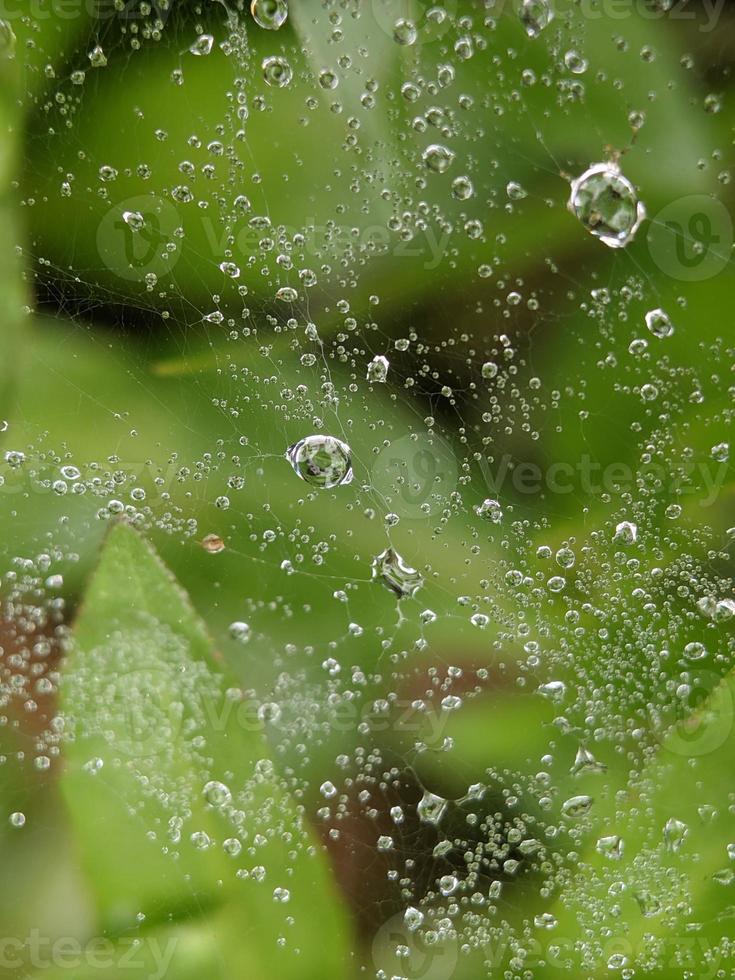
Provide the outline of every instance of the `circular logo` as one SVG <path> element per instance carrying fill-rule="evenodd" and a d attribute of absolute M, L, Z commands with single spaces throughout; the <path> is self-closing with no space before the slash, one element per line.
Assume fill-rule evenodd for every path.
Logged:
<path fill-rule="evenodd" d="M 407 435 L 398 439 L 381 451 L 372 467 L 372 488 L 382 495 L 388 508 L 403 518 L 422 519 L 435 515 L 447 506 L 449 494 L 456 488 L 458 477 L 457 465 L 454 455 L 448 445 L 440 437 L 423 435 L 413 436 Z"/>
<path fill-rule="evenodd" d="M 419 46 L 436 41 L 443 37 L 452 26 L 458 5 L 457 0 L 448 0 L 441 4 L 427 0 L 371 0 L 371 8 L 374 19 L 379 28 L 398 43 L 402 43 L 408 46 Z"/>
<path fill-rule="evenodd" d="M 702 281 L 717 275 L 729 264 L 733 239 L 733 224 L 729 211 L 718 199 L 705 195 L 691 195 L 672 202 L 651 219 L 647 236 L 648 247 L 652 258 L 661 271 L 672 278 L 689 282 Z"/>
<path fill-rule="evenodd" d="M 372 946 L 372 957 L 377 974 L 389 977 L 400 977 L 406 980 L 449 980 L 456 968 L 458 957 L 458 945 L 456 937 L 444 937 L 430 929 L 409 930 L 402 913 L 398 913 L 385 922 L 376 933 Z"/>
<path fill-rule="evenodd" d="M 119 278 L 131 281 L 142 281 L 148 276 L 161 277 L 169 273 L 179 259 L 181 252 L 180 240 L 173 234 L 181 223 L 177 209 L 168 201 L 150 194 L 129 198 L 115 205 L 101 220 L 97 233 L 97 247 L 100 257 L 109 270 Z"/>
<path fill-rule="evenodd" d="M 735 704 L 730 684 L 715 673 L 707 671 L 698 674 L 696 689 L 702 692 L 704 696 L 700 707 L 691 708 L 691 699 L 678 701 L 676 709 L 676 718 L 673 724 L 656 730 L 657 737 L 666 750 L 676 755 L 690 757 L 706 755 L 719 749 L 728 738 L 732 730 L 735 716 Z"/>

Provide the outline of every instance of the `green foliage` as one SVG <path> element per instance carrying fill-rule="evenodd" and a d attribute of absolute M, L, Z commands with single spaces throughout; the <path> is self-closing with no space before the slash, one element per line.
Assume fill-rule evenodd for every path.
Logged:
<path fill-rule="evenodd" d="M 62 698 L 70 741 L 61 787 L 70 817 L 75 847 L 95 899 L 100 936 L 121 936 L 143 921 L 142 945 L 170 934 L 172 919 L 182 920 L 181 950 L 177 938 L 171 977 L 189 977 L 188 945 L 201 930 L 195 919 L 213 914 L 218 943 L 210 943 L 198 966 L 209 976 L 229 976 L 228 962 L 246 963 L 249 977 L 267 977 L 274 968 L 284 977 L 339 969 L 345 955 L 346 928 L 326 869 L 296 811 L 274 774 L 254 718 L 248 719 L 228 695 L 203 625 L 180 587 L 143 539 L 122 523 L 111 530 L 75 628 L 74 647 L 66 666 Z M 272 897 L 276 888 L 287 888 L 291 898 L 283 904 Z M 284 952 L 274 961 L 276 936 L 285 936 Z M 227 788 L 227 801 L 222 803 L 212 780 Z M 268 869 L 262 882 L 251 870 L 255 863 Z M 233 868 L 247 868 L 246 877 L 234 877 Z M 287 855 L 301 851 L 294 862 Z"/>
<path fill-rule="evenodd" d="M 7 554 L 31 555 L 48 546 L 46 529 L 79 554 L 64 583 L 69 600 L 81 606 L 63 676 L 63 708 L 70 727 L 60 787 L 48 787 L 37 811 L 64 828 L 43 853 L 53 863 L 63 843 L 83 870 L 62 867 L 59 876 L 77 908 L 74 934 L 139 935 L 147 962 L 172 941 L 171 979 L 231 977 L 233 962 L 246 977 L 345 977 L 354 924 L 284 773 L 297 764 L 315 804 L 325 766 L 360 742 L 356 732 L 323 734 L 304 757 L 275 752 L 227 710 L 229 685 L 271 691 L 283 667 L 282 650 L 293 635 L 325 635 L 326 624 L 384 625 L 396 639 L 408 634 L 391 595 L 368 580 L 379 537 L 367 494 L 377 443 L 410 435 L 430 413 L 470 434 L 488 405 L 468 400 L 464 418 L 438 407 L 435 394 L 409 408 L 408 399 L 377 390 L 371 409 L 388 423 L 376 433 L 369 418 L 350 418 L 349 441 L 355 453 L 355 502 L 344 508 L 334 494 L 310 500 L 289 472 L 282 451 L 302 432 L 278 418 L 261 379 L 272 376 L 291 391 L 314 382 L 292 333 L 257 326 L 247 346 L 202 323 L 216 293 L 226 314 L 240 313 L 236 286 L 222 278 L 219 222 L 191 203 L 177 206 L 185 233 L 182 257 L 151 291 L 107 268 L 99 230 L 106 215 L 142 191 L 137 164 L 151 166 L 145 190 L 165 201 L 181 182 L 181 147 L 194 131 L 204 144 L 215 138 L 237 73 L 257 73 L 274 40 L 254 31 L 246 64 L 235 64 L 216 49 L 208 59 L 182 56 L 185 16 L 174 11 L 161 40 L 134 57 L 109 33 L 109 68 L 92 72 L 86 59 L 99 27 L 87 19 L 18 34 L 27 51 L 25 120 L 18 104 L 19 66 L 0 61 L 0 274 L 4 339 L 0 400 L 19 445 L 44 434 L 55 454 L 83 462 L 118 457 L 166 478 L 171 512 L 186 508 L 200 530 L 188 538 L 160 527 L 145 532 L 177 576 L 176 580 L 137 531 L 118 523 L 102 544 L 101 501 L 89 496 L 73 509 L 49 490 L 47 473 L 16 490 L 24 505 Z M 649 282 L 678 322 L 665 357 L 694 363 L 721 332 L 732 286 L 726 277 L 687 286 L 688 305 L 678 303 L 682 285 L 656 268 L 643 237 L 614 261 L 567 213 L 565 181 L 614 146 L 653 214 L 676 195 L 723 192 L 714 166 L 703 166 L 730 137 L 731 111 L 714 121 L 701 110 L 702 84 L 678 69 L 691 38 L 668 25 L 656 34 L 656 58 L 640 57 L 653 32 L 645 19 L 633 17 L 614 25 L 595 19 L 584 28 L 600 79 L 579 102 L 569 97 L 548 120 L 549 95 L 541 84 L 525 93 L 523 114 L 497 114 L 456 162 L 457 174 L 484 161 L 488 253 L 509 271 L 503 292 L 522 284 L 542 298 L 540 315 L 521 309 L 512 324 L 525 356 L 517 381 L 526 384 L 542 363 L 547 388 L 566 392 L 572 378 L 586 377 L 584 420 L 571 397 L 550 410 L 542 436 L 494 431 L 493 451 L 540 462 L 575 458 L 581 443 L 596 463 L 638 464 L 639 444 L 630 437 L 631 423 L 652 438 L 671 421 L 631 399 L 629 387 L 655 375 L 675 416 L 666 466 L 705 460 L 718 435 L 701 422 L 687 382 L 656 359 L 635 365 L 627 348 L 640 323 L 598 336 L 589 289 L 605 287 L 614 299 L 632 273 Z M 278 112 L 252 112 L 236 173 L 258 214 L 268 213 L 273 224 L 326 226 L 345 202 L 341 226 L 384 225 L 391 213 L 377 181 L 352 190 L 356 171 L 389 172 L 407 198 L 414 193 L 405 177 L 427 139 L 410 127 L 413 115 L 428 108 L 382 98 L 365 119 L 340 168 L 324 150 L 345 145 L 345 118 L 357 112 L 365 78 L 355 73 L 341 115 L 331 110 L 329 93 L 307 108 L 315 73 L 334 59 L 330 22 L 318 5 L 295 4 L 285 43 L 294 56 L 295 85 L 271 94 Z M 596 801 L 583 826 L 589 839 L 621 832 L 631 859 L 652 852 L 671 816 L 686 823 L 689 835 L 667 864 L 641 870 L 639 887 L 625 893 L 609 945 L 600 940 L 588 970 L 601 977 L 618 940 L 638 952 L 672 925 L 667 909 L 641 918 L 641 894 L 657 892 L 671 902 L 693 901 L 698 965 L 731 911 L 726 886 L 711 877 L 728 866 L 730 792 L 722 777 L 733 761 L 731 733 L 695 766 L 665 742 L 639 779 L 656 788 L 656 808 L 641 815 L 632 796 L 629 825 L 608 826 L 632 763 L 624 752 L 604 754 L 608 774 L 572 779 L 566 744 L 558 793 L 590 792 Z M 442 341 L 475 329 L 479 308 L 490 332 L 498 327 L 498 290 L 477 278 L 478 249 L 472 238 L 453 236 L 451 260 L 436 271 L 430 243 L 419 241 L 404 262 L 389 254 L 368 259 L 350 294 L 357 310 L 378 290 L 383 343 L 418 326 L 421 338 Z M 506 646 L 504 682 L 446 724 L 455 752 L 411 756 L 416 735 L 385 734 L 383 747 L 413 761 L 422 781 L 457 796 L 488 767 L 533 774 L 549 740 L 550 706 L 519 683 L 522 641 Z M 415 677 L 435 659 L 471 668 L 490 654 L 493 629 L 457 636 L 454 593 L 479 587 L 466 559 L 477 532 L 490 564 L 506 558 L 483 528 L 453 516 L 395 528 L 391 541 L 417 566 L 438 537 L 443 558 L 419 600 L 438 614 L 430 653 L 412 650 Z M 543 77 L 575 32 L 561 16 L 558 50 L 525 48 L 502 79 L 490 51 L 459 65 L 457 87 L 478 105 L 493 87 L 520 88 L 523 67 Z M 515 519 L 545 518 L 550 546 L 614 521 L 614 507 L 602 499 L 582 513 L 578 494 L 532 499 L 510 491 Z M 290 578 L 256 551 L 275 514 L 318 541 L 349 540 L 326 561 Z M 603 901 L 616 867 L 592 850 L 582 854 L 558 913 L 558 932 L 571 946 L 581 937 L 591 897 Z M 370 51 L 369 73 L 384 92 L 393 92 L 413 54 L 365 20 L 346 24 L 345 49 Z M 89 289 L 92 313 L 22 321 L 34 258 L 49 260 L 62 301 Z M 620 694 L 641 681 L 646 653 L 613 610 L 604 639 L 592 629 L 573 656 L 594 675 L 615 639 L 631 643 L 631 676 L 617 679 Z M 644 530 L 660 546 L 665 529 L 670 550 L 640 561 L 646 582 L 700 522 L 707 487 L 700 483 L 687 500 L 679 539 L 664 514 L 678 493 L 662 489 L 659 516 Z M 238 647 L 225 630 L 246 596 L 284 593 L 287 581 L 290 619 L 256 615 L 250 646 Z M 245 427 L 253 444 L 264 448 L 226 514 L 212 503 L 227 490 L 228 467 L 202 463 L 214 444 L 228 460 L 240 452 Z M 325 338 L 346 329 L 334 302 L 345 273 L 339 266 L 324 274 L 309 310 Z M 57 83 L 82 64 L 88 71 L 84 89 L 69 96 L 70 130 L 59 137 L 52 96 Z M 268 268 L 242 267 L 250 304 L 273 313 L 274 258 Z M 244 797 L 242 819 L 208 805 L 202 789 L 213 774 Z M 356 663 L 382 670 L 381 650 L 366 635 L 336 654 L 345 672 Z M 526 45 L 514 15 L 501 16 L 495 36 L 499 52 Z M 729 379 L 702 376 L 702 387 L 714 414 L 727 407 Z M 731 523 L 732 488 L 706 511 L 707 523 L 721 534 Z M 700 785 L 721 788 L 717 813 L 704 819 L 696 810 Z M 598 600 L 610 581 L 602 567 L 596 583 L 569 578 L 569 588 Z M 628 112 L 647 108 L 653 91 L 656 104 L 632 148 Z M 247 420 L 227 414 L 233 377 L 250 407 Z M 566 607 L 551 597 L 543 626 L 557 639 Z M 451 352 L 445 359 L 458 390 L 469 391 L 470 372 Z M 292 668 L 305 683 L 324 672 L 300 649 Z M 118 308 L 140 332 L 124 335 L 100 321 Z M 350 577 L 357 585 L 347 613 L 333 601 L 334 588 Z M 211 530 L 228 541 L 223 555 L 206 555 L 198 539 Z M 355 367 L 346 359 L 330 367 L 338 390 L 351 385 Z M 110 161 L 120 172 L 111 192 L 100 194 L 98 167 Z M 235 820 L 246 841 L 237 859 L 222 850 Z M 509 918 L 543 910 L 527 887 Z M 284 834 L 294 834 L 300 853 L 287 882 Z M 672 620 L 690 601 L 672 591 L 659 603 Z M 446 51 L 440 46 L 420 53 L 423 70 L 435 73 Z M 518 180 L 529 195 L 508 208 L 504 184 Z M 518 567 L 536 577 L 547 567 L 518 551 Z M 262 883 L 232 873 L 259 864 L 269 869 Z M 62 196 L 58 186 L 69 171 L 75 174 L 74 196 Z M 446 185 L 428 185 L 427 207 L 446 195 Z M 468 490 L 479 500 L 489 488 L 473 473 Z M 450 201 L 446 211 L 461 229 L 464 206 Z M 708 543 L 702 540 L 691 555 L 707 569 Z M 219 27 L 225 9 L 214 3 L 205 20 Z M 196 484 L 177 478 L 184 465 L 202 476 Z M 277 886 L 289 887 L 288 905 L 271 901 Z M 721 720 L 730 684 L 713 701 Z M 21 211 L 10 183 L 17 179 L 27 206 Z M 25 221 L 24 269 L 15 249 Z M 0 845 L 8 856 L 17 845 L 6 830 Z M 212 846 L 191 847 L 192 834 L 206 834 Z M 505 599 L 498 593 L 492 610 L 500 622 Z M 615 547 L 599 547 L 613 571 Z M 268 843 L 247 853 L 258 832 Z M 15 799 L 21 788 L 9 781 L 6 796 Z M 412 350 L 407 374 L 422 362 Z M 629 385 L 615 383 L 622 363 Z M 170 81 L 183 64 L 184 85 Z M 371 680 L 364 701 L 381 689 Z"/>

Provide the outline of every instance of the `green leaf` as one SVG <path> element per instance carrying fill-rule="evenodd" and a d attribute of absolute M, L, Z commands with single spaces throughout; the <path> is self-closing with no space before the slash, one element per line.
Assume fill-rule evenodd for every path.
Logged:
<path fill-rule="evenodd" d="M 62 712 L 66 741 L 66 766 L 61 782 L 79 853 L 96 905 L 101 935 L 117 935 L 158 919 L 187 921 L 230 909 L 243 925 L 227 952 L 236 964 L 249 963 L 248 976 L 265 976 L 277 954 L 279 976 L 303 976 L 309 956 L 316 957 L 325 976 L 342 961 L 345 929 L 314 842 L 266 754 L 256 720 L 246 702 L 222 677 L 203 625 L 182 590 L 146 541 L 125 523 L 112 528 L 78 620 L 62 686 Z M 288 889 L 289 901 L 273 900 L 284 894 L 276 889 Z M 282 955 L 276 940 L 284 936 Z"/>
<path fill-rule="evenodd" d="M 717 949 L 723 938 L 731 935 L 735 910 L 735 869 L 727 847 L 733 843 L 731 773 L 735 759 L 735 673 L 719 681 L 698 709 L 670 724 L 658 719 L 661 741 L 660 749 L 636 777 L 616 782 L 606 779 L 605 793 L 595 804 L 584 833 L 588 843 L 579 860 L 577 873 L 566 882 L 558 913 L 558 925 L 551 938 L 569 950 L 575 937 L 585 934 L 586 944 L 585 976 L 609 976 L 608 959 L 617 953 L 627 957 L 628 965 L 652 978 L 679 975 L 669 971 L 686 966 L 693 976 L 704 976 L 724 954 Z M 625 841 L 621 859 L 613 861 L 599 853 L 594 845 L 601 836 L 618 835 Z M 599 929 L 599 915 L 610 906 L 611 886 L 616 896 L 617 915 L 605 914 L 605 931 Z M 712 679 L 710 670 L 692 671 L 695 685 Z M 556 976 L 557 966 L 538 976 Z"/>

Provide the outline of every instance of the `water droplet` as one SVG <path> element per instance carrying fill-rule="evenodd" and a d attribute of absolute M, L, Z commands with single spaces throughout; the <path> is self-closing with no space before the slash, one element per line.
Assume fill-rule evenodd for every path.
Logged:
<path fill-rule="evenodd" d="M 592 797 L 585 795 L 578 795 L 567 799 L 562 805 L 562 813 L 566 816 L 576 819 L 585 815 L 590 811 L 593 803 Z"/>
<path fill-rule="evenodd" d="M 263 59 L 262 64 L 262 68 L 263 76 L 267 84 L 272 87 L 283 88 L 288 86 L 292 80 L 293 74 L 291 67 L 287 59 L 281 56 L 270 56 Z"/>
<path fill-rule="evenodd" d="M 228 786 L 219 781 L 211 780 L 205 784 L 203 791 L 205 797 L 210 805 L 217 807 L 221 807 L 230 803 L 232 798 L 231 792 Z"/>
<path fill-rule="evenodd" d="M 495 523 L 500 523 L 503 516 L 501 505 L 498 501 L 487 497 L 481 504 L 475 507 L 475 513 L 480 517 Z"/>
<path fill-rule="evenodd" d="M 639 200 L 632 184 L 622 174 L 616 165 L 609 163 L 600 163 L 592 166 L 572 183 L 568 207 L 588 231 L 611 248 L 625 247 L 633 239 L 645 215 L 645 207 Z"/>
<path fill-rule="evenodd" d="M 624 841 L 618 834 L 600 837 L 596 843 L 596 848 L 597 852 L 611 860 L 619 860 L 622 856 L 624 849 Z"/>
<path fill-rule="evenodd" d="M 724 869 L 716 872 L 712 875 L 712 880 L 721 885 L 726 886 L 731 886 L 735 881 L 735 873 L 730 869 Z"/>
<path fill-rule="evenodd" d="M 729 443 L 725 442 L 712 446 L 711 453 L 712 458 L 719 462 L 727 462 L 729 458 Z"/>
<path fill-rule="evenodd" d="M 101 46 L 96 45 L 88 54 L 91 66 L 97 68 L 101 68 L 107 66 L 107 59 Z"/>
<path fill-rule="evenodd" d="M 622 521 L 616 527 L 614 537 L 614 541 L 625 545 L 629 545 L 636 542 L 638 534 L 638 529 L 635 523 L 627 521 Z"/>
<path fill-rule="evenodd" d="M 222 272 L 231 279 L 235 279 L 239 278 L 241 271 L 239 267 L 234 263 L 230 261 L 223 261 L 219 267 Z"/>
<path fill-rule="evenodd" d="M 420 572 L 407 564 L 397 551 L 392 548 L 387 548 L 382 553 L 375 557 L 372 563 L 372 579 L 379 579 L 400 598 L 413 597 L 423 584 L 423 578 Z"/>
<path fill-rule="evenodd" d="M 564 59 L 565 66 L 574 74 L 582 74 L 587 70 L 588 64 L 587 60 L 574 50 L 565 52 Z"/>
<path fill-rule="evenodd" d="M 418 36 L 418 32 L 415 24 L 411 19 L 401 18 L 395 22 L 393 30 L 393 37 L 396 43 L 405 46 L 412 46 L 416 41 Z"/>
<path fill-rule="evenodd" d="M 349 484 L 353 477 L 350 446 L 334 437 L 326 435 L 311 435 L 292 445 L 287 451 L 286 456 L 298 476 L 311 485 L 325 490 L 341 485 Z"/>
<path fill-rule="evenodd" d="M 576 557 L 573 551 L 567 547 L 563 547 L 556 552 L 555 559 L 559 566 L 565 569 L 569 569 L 573 567 L 575 563 Z"/>
<path fill-rule="evenodd" d="M 337 74 L 333 70 L 326 68 L 320 70 L 319 75 L 319 83 L 324 90 L 333 90 L 339 85 L 339 79 Z"/>
<path fill-rule="evenodd" d="M 674 818 L 669 818 L 664 827 L 663 834 L 666 847 L 670 852 L 678 852 L 683 844 L 688 834 L 688 826 L 683 822 Z"/>
<path fill-rule="evenodd" d="M 445 874 L 439 880 L 439 888 L 442 895 L 446 897 L 452 895 L 456 890 L 458 888 L 459 882 L 458 878 L 452 874 Z"/>
<path fill-rule="evenodd" d="M 407 928 L 411 932 L 416 931 L 422 924 L 424 920 L 424 915 L 420 910 L 412 906 L 408 906 L 404 912 L 404 922 Z"/>
<path fill-rule="evenodd" d="M 601 773 L 606 771 L 607 767 L 605 764 L 599 762 L 585 746 L 580 745 L 576 754 L 575 760 L 570 770 L 572 775 L 577 776 L 587 773 Z"/>
<path fill-rule="evenodd" d="M 209 34 L 204 34 L 199 36 L 189 49 L 190 53 L 197 56 L 208 56 L 212 50 L 214 42 L 214 37 Z"/>
<path fill-rule="evenodd" d="M 373 383 L 383 383 L 386 381 L 389 368 L 389 361 L 384 355 L 376 355 L 369 364 L 367 370 L 367 380 Z"/>
<path fill-rule="evenodd" d="M 538 693 L 550 700 L 557 702 L 562 700 L 566 693 L 566 684 L 562 681 L 550 681 L 540 685 L 537 689 Z"/>
<path fill-rule="evenodd" d="M 522 0 L 519 10 L 519 17 L 529 37 L 535 38 L 550 24 L 554 17 L 554 13 L 550 0 Z"/>
<path fill-rule="evenodd" d="M 707 649 L 701 642 L 693 641 L 694 642 L 687 643 L 683 651 L 686 658 L 694 661 L 703 659 L 707 654 Z"/>
<path fill-rule="evenodd" d="M 650 311 L 645 314 L 645 322 L 650 332 L 656 337 L 660 339 L 664 339 L 671 336 L 674 332 L 674 326 L 665 310 L 658 308 Z"/>
<path fill-rule="evenodd" d="M 145 225 L 144 217 L 139 211 L 127 211 L 127 210 L 122 213 L 123 222 L 134 231 L 139 231 L 143 229 Z"/>
<path fill-rule="evenodd" d="M 208 554 L 218 554 L 225 550 L 225 544 L 222 538 L 216 534 L 210 533 L 203 538 L 201 542 L 201 546 Z"/>
<path fill-rule="evenodd" d="M 629 961 L 627 956 L 622 953 L 613 953 L 608 957 L 607 966 L 609 970 L 616 971 L 624 969 L 627 965 Z"/>
<path fill-rule="evenodd" d="M 231 638 L 243 644 L 248 642 L 250 638 L 250 626 L 246 622 L 240 621 L 235 621 L 229 625 L 229 633 Z"/>
<path fill-rule="evenodd" d="M 421 822 L 438 825 L 442 818 L 447 808 L 447 800 L 426 790 L 417 805 L 417 814 Z"/>
<path fill-rule="evenodd" d="M 286 22 L 288 15 L 288 5 L 286 0 L 252 0 L 251 7 L 251 13 L 258 26 L 267 30 L 278 30 Z"/>
<path fill-rule="evenodd" d="M 447 171 L 455 158 L 455 154 L 452 150 L 441 144 L 431 144 L 423 151 L 422 158 L 427 168 L 437 173 L 443 173 Z"/>

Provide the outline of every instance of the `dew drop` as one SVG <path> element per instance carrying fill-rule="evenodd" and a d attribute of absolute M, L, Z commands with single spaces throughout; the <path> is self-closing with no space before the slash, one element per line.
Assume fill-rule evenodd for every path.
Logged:
<path fill-rule="evenodd" d="M 384 585 L 392 591 L 400 598 L 413 597 L 423 584 L 423 578 L 420 572 L 407 564 L 397 551 L 389 547 L 373 559 L 372 566 L 372 575 L 373 579 L 382 581 Z"/>
<path fill-rule="evenodd" d="M 310 485 L 323 489 L 328 489 L 350 483 L 353 477 L 350 448 L 347 444 L 332 436 L 315 434 L 302 439 L 287 449 L 286 456 L 298 476 Z"/>
<path fill-rule="evenodd" d="M 189 48 L 190 53 L 196 56 L 208 56 L 212 50 L 214 42 L 214 37 L 210 34 L 203 34 L 197 38 L 195 42 Z"/>
<path fill-rule="evenodd" d="M 590 233 L 612 248 L 622 248 L 632 241 L 645 215 L 645 207 L 639 200 L 632 184 L 622 174 L 617 166 L 611 163 L 599 163 L 592 166 L 572 183 L 568 207 Z"/>
<path fill-rule="evenodd" d="M 256 23 L 262 28 L 268 30 L 277 30 L 285 24 L 288 16 L 288 5 L 286 0 L 252 0 L 251 7 L 251 13 Z"/>
<path fill-rule="evenodd" d="M 293 73 L 290 65 L 287 59 L 281 56 L 270 56 L 263 59 L 262 64 L 262 70 L 264 79 L 268 85 L 272 87 L 283 88 L 288 86 L 291 82 L 293 77 Z"/>

